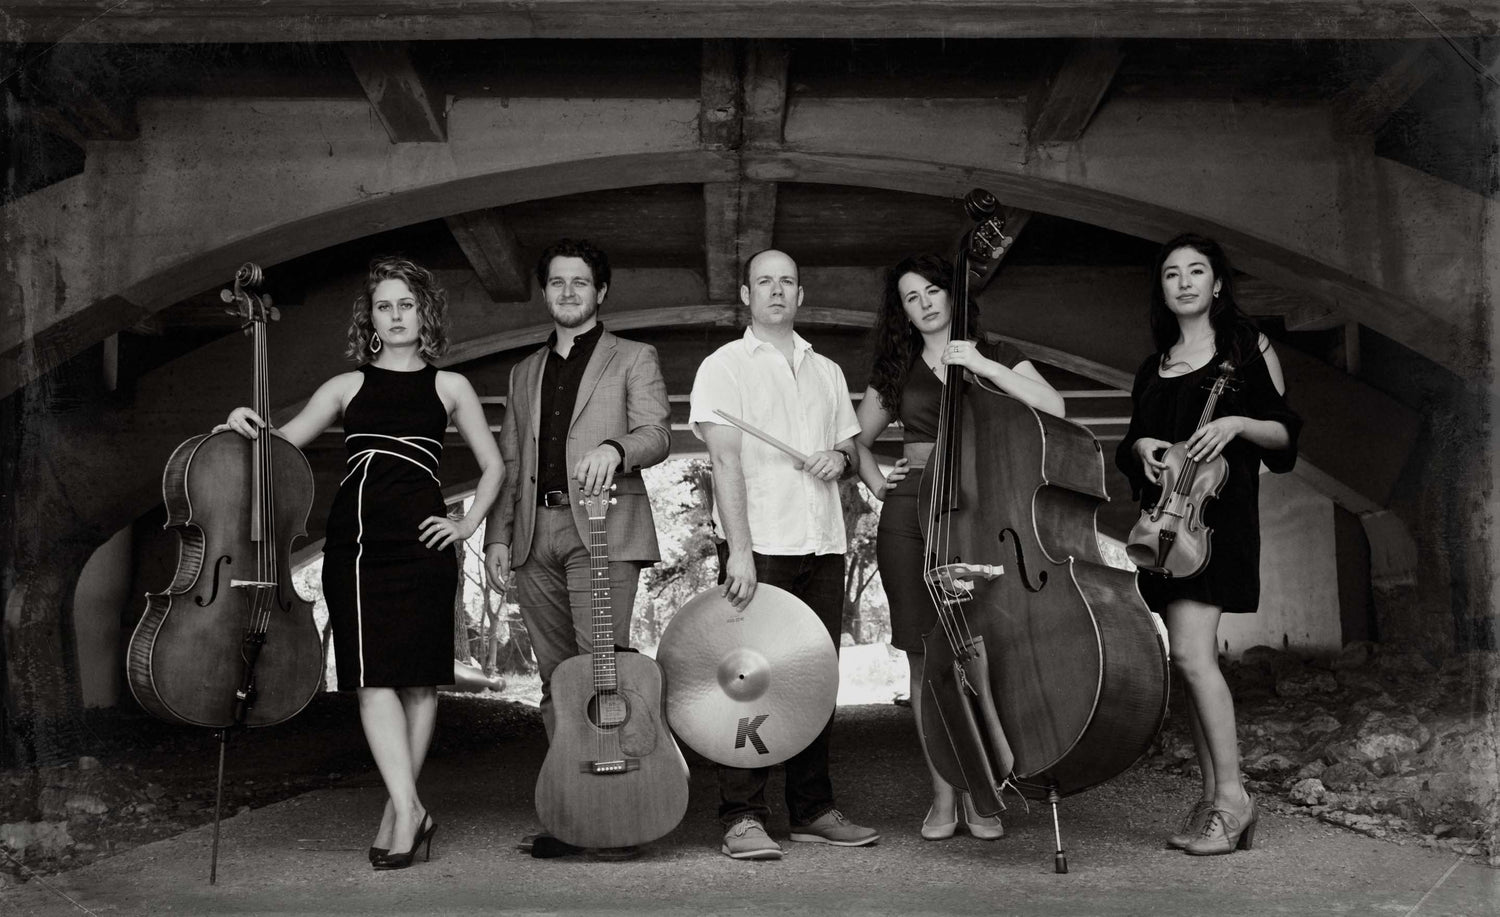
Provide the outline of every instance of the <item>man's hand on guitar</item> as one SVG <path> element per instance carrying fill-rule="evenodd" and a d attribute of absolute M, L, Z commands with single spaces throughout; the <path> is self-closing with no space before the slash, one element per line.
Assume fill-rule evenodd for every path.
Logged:
<path fill-rule="evenodd" d="M 574 477 L 579 483 L 582 494 L 593 497 L 610 489 L 616 468 L 620 462 L 620 454 L 615 448 L 607 444 L 601 444 L 583 456 L 575 467 Z"/>
<path fill-rule="evenodd" d="M 734 608 L 743 608 L 750 602 L 754 595 L 758 583 L 753 554 L 750 550 L 739 553 L 731 551 L 726 564 L 726 577 L 722 587 L 722 595 L 728 599 Z"/>
<path fill-rule="evenodd" d="M 490 585 L 495 591 L 503 593 L 509 584 L 511 575 L 511 561 L 509 545 L 498 543 L 493 543 L 486 546 L 485 551 L 485 568 Z"/>

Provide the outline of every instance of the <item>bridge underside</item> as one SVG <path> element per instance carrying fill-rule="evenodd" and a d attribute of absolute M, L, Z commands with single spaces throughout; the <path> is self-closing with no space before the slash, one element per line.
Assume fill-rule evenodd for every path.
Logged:
<path fill-rule="evenodd" d="M 861 391 L 868 374 L 866 343 L 887 266 L 909 251 L 947 250 L 964 224 L 958 196 L 983 186 L 1000 198 L 1018 240 L 982 301 L 987 329 L 1021 345 L 1108 449 L 1129 420 L 1128 379 L 1148 348 L 1145 271 L 1160 241 L 1189 228 L 1221 239 L 1240 270 L 1241 300 L 1279 350 L 1294 403 L 1308 418 L 1297 477 L 1356 532 L 1380 588 L 1418 591 L 1420 612 L 1375 611 L 1389 635 L 1411 630 L 1433 646 L 1467 645 L 1472 620 L 1488 619 L 1488 555 L 1486 527 L 1489 292 L 1493 267 L 1493 88 L 1472 69 L 1494 63 L 1496 16 L 1447 12 L 1428 22 L 1400 3 L 1158 3 L 1042 4 L 892 3 L 878 22 L 854 3 L 471 3 L 466 12 L 381 0 L 313 18 L 288 0 L 198 7 L 169 2 L 97 16 L 104 4 L 12 3 L 11 182 L 2 207 L 0 365 L 12 533 L 6 646 L 64 644 L 66 608 L 84 561 L 105 538 L 155 517 L 161 468 L 174 446 L 248 399 L 250 352 L 216 295 L 242 261 L 261 263 L 282 316 L 271 332 L 274 398 L 282 420 L 339 368 L 349 305 L 372 255 L 401 252 L 439 271 L 450 297 L 450 367 L 469 375 L 498 429 L 511 365 L 543 341 L 550 326 L 528 272 L 539 250 L 561 235 L 589 236 L 609 252 L 617 270 L 602 317 L 610 329 L 657 345 L 668 381 L 677 450 L 694 450 L 684 404 L 698 361 L 744 326 L 736 272 L 746 254 L 774 244 L 797 258 L 808 295 L 799 325 Z M 319 479 L 314 541 L 344 460 L 335 430 L 308 449 Z M 473 488 L 473 463 L 454 436 L 444 480 L 455 494 Z M 9 667 L 9 709 L 48 704 Z M 1133 512 L 1122 498 L 1100 516 L 1105 532 L 1121 535 Z"/>

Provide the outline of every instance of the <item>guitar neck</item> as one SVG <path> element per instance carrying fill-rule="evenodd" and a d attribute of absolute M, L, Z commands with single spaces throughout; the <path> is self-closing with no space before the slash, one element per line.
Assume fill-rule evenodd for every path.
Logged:
<path fill-rule="evenodd" d="M 595 691 L 601 693 L 615 693 L 618 687 L 615 654 L 615 642 L 610 594 L 610 584 L 607 534 L 603 516 L 595 518 L 590 514 L 590 550 L 593 656 L 593 668 Z"/>

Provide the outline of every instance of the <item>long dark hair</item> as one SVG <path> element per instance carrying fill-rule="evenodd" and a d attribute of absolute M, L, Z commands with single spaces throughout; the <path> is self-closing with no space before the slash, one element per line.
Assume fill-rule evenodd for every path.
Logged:
<path fill-rule="evenodd" d="M 419 353 L 426 362 L 433 363 L 447 350 L 447 339 L 444 325 L 447 302 L 446 294 L 430 271 L 404 258 L 386 256 L 372 260 L 362 291 L 354 302 L 347 334 L 348 343 L 345 355 L 361 364 L 371 362 L 375 356 L 370 349 L 375 333 L 371 315 L 374 291 L 381 282 L 388 279 L 397 279 L 405 282 L 416 300 L 421 323 Z"/>
<path fill-rule="evenodd" d="M 1178 249 L 1191 248 L 1207 258 L 1215 279 L 1221 284 L 1218 295 L 1212 299 L 1208 318 L 1215 334 L 1216 353 L 1228 355 L 1238 369 L 1260 354 L 1258 327 L 1238 306 L 1235 295 L 1234 273 L 1227 256 L 1219 244 L 1210 238 L 1192 233 L 1183 233 L 1164 243 L 1155 259 L 1151 276 L 1149 320 L 1153 343 L 1165 366 L 1170 349 L 1180 336 L 1180 329 L 1176 317 L 1167 306 L 1161 277 L 1163 266 L 1168 258 Z"/>
<path fill-rule="evenodd" d="M 925 253 L 907 256 L 887 271 L 882 304 L 871 333 L 872 365 L 869 385 L 880 396 L 882 408 L 893 417 L 899 414 L 903 385 L 910 365 L 922 348 L 921 336 L 906 314 L 898 285 L 901 278 L 908 273 L 914 273 L 946 290 L 952 290 L 953 265 L 938 254 Z M 977 340 L 980 336 L 978 306 L 970 299 L 963 338 Z M 956 303 L 950 302 L 950 310 L 956 309 Z"/>

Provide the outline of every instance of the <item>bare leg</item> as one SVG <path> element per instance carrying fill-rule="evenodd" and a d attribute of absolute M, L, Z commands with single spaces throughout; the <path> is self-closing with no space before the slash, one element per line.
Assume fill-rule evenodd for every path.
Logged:
<path fill-rule="evenodd" d="M 1176 600 L 1168 606 L 1166 616 L 1175 667 L 1183 678 L 1202 738 L 1195 737 L 1206 790 L 1211 779 L 1214 806 L 1235 813 L 1247 812 L 1249 801 L 1241 780 L 1233 699 L 1218 664 L 1217 651 L 1217 629 L 1221 608 L 1185 600 Z"/>
<path fill-rule="evenodd" d="M 384 846 L 396 853 L 403 853 L 412 847 L 425 813 L 417 796 L 406 713 L 395 688 L 359 688 L 358 693 L 362 727 L 391 802 L 393 815 L 390 837 Z"/>
<path fill-rule="evenodd" d="M 406 721 L 407 738 L 413 783 L 419 778 L 430 744 L 435 722 L 436 698 L 436 687 L 409 687 L 396 690 Z M 390 850 L 396 808 L 388 797 L 374 846 Z"/>
<path fill-rule="evenodd" d="M 1212 759 L 1203 725 L 1191 691 L 1184 691 L 1187 700 L 1188 716 L 1191 736 L 1200 768 L 1202 780 L 1202 799 L 1210 803 L 1214 800 L 1217 787 Z"/>

